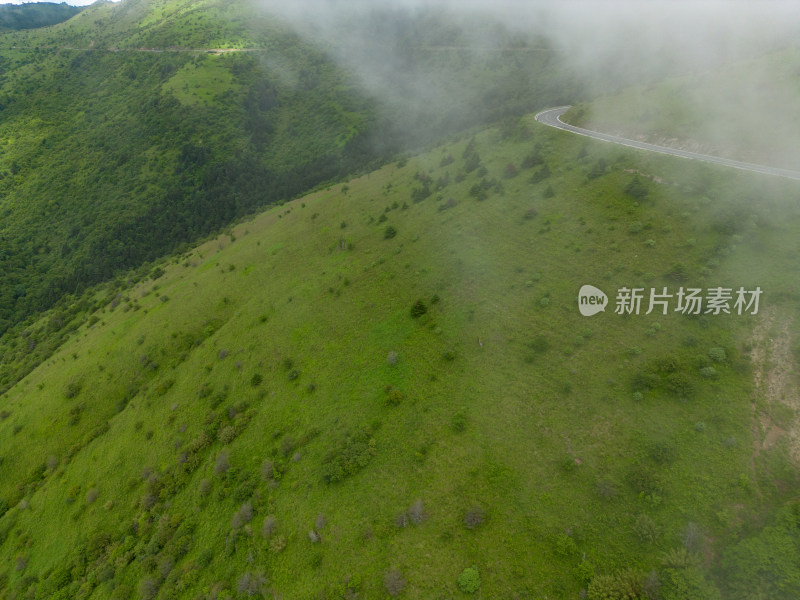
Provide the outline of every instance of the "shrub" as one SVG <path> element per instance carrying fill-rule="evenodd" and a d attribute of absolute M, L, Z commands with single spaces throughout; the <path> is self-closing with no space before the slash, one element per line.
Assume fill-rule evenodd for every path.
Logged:
<path fill-rule="evenodd" d="M 89 489 L 86 495 L 86 504 L 91 504 L 96 501 L 99 496 L 99 492 L 96 488 L 92 488 L 90 489 Z"/>
<path fill-rule="evenodd" d="M 648 189 L 642 182 L 637 173 L 625 188 L 625 193 L 636 200 L 642 200 L 648 196 Z"/>
<path fill-rule="evenodd" d="M 281 552 L 285 549 L 287 542 L 285 535 L 277 535 L 272 538 L 270 542 L 269 547 L 270 551 L 277 554 Z"/>
<path fill-rule="evenodd" d="M 397 234 L 397 229 L 393 226 L 390 225 L 385 228 L 384 233 L 384 239 L 390 239 L 394 238 Z"/>
<path fill-rule="evenodd" d="M 406 581 L 402 574 L 398 569 L 394 568 L 387 571 L 384 577 L 384 583 L 388 594 L 392 597 L 398 596 L 404 589 L 406 585 Z"/>
<path fill-rule="evenodd" d="M 337 448 L 328 454 L 323 463 L 323 478 L 328 484 L 340 481 L 362 469 L 367 465 L 376 452 L 375 440 L 371 436 L 369 432 L 364 429 L 354 434 L 346 436 Z"/>
<path fill-rule="evenodd" d="M 507 165 L 504 172 L 504 176 L 507 178 L 511 178 L 515 177 L 518 173 L 517 167 L 511 162 L 507 164 Z"/>
<path fill-rule="evenodd" d="M 485 519 L 485 513 L 481 507 L 476 505 L 466 510 L 464 518 L 464 524 L 467 529 L 473 529 L 478 527 L 484 523 Z"/>
<path fill-rule="evenodd" d="M 395 351 L 390 351 L 387 356 L 386 361 L 389 366 L 393 366 L 397 364 L 399 357 L 398 353 Z"/>
<path fill-rule="evenodd" d="M 216 475 L 219 477 L 223 477 L 228 471 L 230 467 L 229 460 L 229 455 L 227 451 L 223 451 L 218 454 L 215 464 L 214 469 L 215 476 Z"/>
<path fill-rule="evenodd" d="M 721 363 L 725 362 L 727 358 L 726 353 L 724 348 L 720 347 L 712 347 L 708 352 L 708 357 L 715 362 Z"/>
<path fill-rule="evenodd" d="M 267 515 L 264 520 L 262 525 L 261 532 L 262 537 L 266 539 L 270 539 L 274 533 L 276 529 L 277 525 L 276 517 L 273 515 Z"/>
<path fill-rule="evenodd" d="M 652 518 L 646 514 L 640 514 L 636 519 L 633 526 L 634 532 L 640 541 L 647 543 L 655 542 L 658 537 L 658 527 Z"/>
<path fill-rule="evenodd" d="M 451 427 L 455 433 L 459 433 L 463 432 L 466 428 L 467 422 L 467 417 L 466 413 L 463 409 L 456 412 L 451 419 Z"/>
<path fill-rule="evenodd" d="M 257 373 L 252 376 L 252 377 L 250 381 L 251 386 L 256 387 L 258 387 L 263 381 L 263 376 Z"/>
<path fill-rule="evenodd" d="M 707 379 L 712 379 L 717 377 L 718 373 L 715 368 L 711 366 L 703 367 L 699 370 L 701 376 Z"/>
<path fill-rule="evenodd" d="M 479 201 L 482 201 L 488 198 L 488 194 L 484 186 L 480 183 L 476 183 L 469 189 L 469 195 Z"/>
<path fill-rule="evenodd" d="M 411 522 L 416 525 L 421 524 L 426 518 L 426 516 L 423 503 L 421 499 L 418 499 L 409 507 L 408 512 L 408 516 Z"/>
<path fill-rule="evenodd" d="M 423 301 L 420 299 L 415 302 L 410 311 L 412 318 L 418 318 L 427 313 L 427 308 Z"/>
<path fill-rule="evenodd" d="M 261 468 L 261 472 L 262 478 L 266 481 L 272 479 L 275 475 L 275 471 L 274 466 L 271 460 L 265 459 L 262 464 Z"/>
<path fill-rule="evenodd" d="M 224 445 L 226 445 L 233 441 L 236 437 L 236 431 L 234 427 L 229 425 L 227 425 L 220 428 L 218 435 L 219 441 Z"/>
<path fill-rule="evenodd" d="M 480 588 L 481 582 L 477 567 L 473 566 L 465 569 L 462 572 L 458 577 L 457 581 L 459 589 L 463 592 L 471 594 L 476 592 Z"/>
<path fill-rule="evenodd" d="M 65 399 L 71 399 L 77 397 L 80 392 L 82 388 L 82 382 L 73 381 L 68 384 L 64 392 Z"/>
<path fill-rule="evenodd" d="M 399 405 L 402 401 L 404 397 L 403 393 L 399 389 L 395 388 L 390 388 L 387 393 L 386 404 L 390 406 L 395 406 Z"/>
<path fill-rule="evenodd" d="M 250 522 L 253 517 L 253 506 L 248 502 L 242 505 L 232 518 L 231 525 L 231 529 L 237 529 Z"/>

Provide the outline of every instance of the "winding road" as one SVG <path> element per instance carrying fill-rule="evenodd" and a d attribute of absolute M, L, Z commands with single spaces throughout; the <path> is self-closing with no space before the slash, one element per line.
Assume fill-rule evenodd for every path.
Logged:
<path fill-rule="evenodd" d="M 642 150 L 646 150 L 679 157 L 702 161 L 768 175 L 800 180 L 800 172 L 786 169 L 738 161 L 730 159 L 651 144 L 585 129 L 568 124 L 561 120 L 561 116 L 571 107 L 569 105 L 545 110 L 535 115 L 535 120 L 549 126 L 600 140 L 614 143 Z"/>

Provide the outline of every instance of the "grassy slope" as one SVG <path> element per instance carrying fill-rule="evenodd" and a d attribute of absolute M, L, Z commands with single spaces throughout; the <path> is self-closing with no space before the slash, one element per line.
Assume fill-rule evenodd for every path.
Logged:
<path fill-rule="evenodd" d="M 800 49 L 788 48 L 711 71 L 667 80 L 654 85 L 636 86 L 600 98 L 584 108 L 583 114 L 578 114 L 579 107 L 573 110 L 573 122 L 606 131 L 692 149 L 753 162 L 799 169 L 800 116 L 785 107 L 795 106 L 800 98 L 800 87 L 796 76 L 800 63 Z"/>
<path fill-rule="evenodd" d="M 295 196 L 321 182 L 361 171 L 404 148 L 415 147 L 454 131 L 551 102 L 562 87 L 557 61 L 549 52 L 470 52 L 465 41 L 490 23 L 451 26 L 445 43 L 456 47 L 436 48 L 441 20 L 418 16 L 384 45 L 397 48 L 408 77 L 379 88 L 392 102 L 365 95 L 356 73 L 332 61 L 333 50 L 302 39 L 286 25 L 242 2 L 207 0 L 203 2 L 127 0 L 123 3 L 96 3 L 69 21 L 41 31 L 0 35 L 0 217 L 0 323 L 2 358 L 0 389 L 5 389 L 58 343 L 51 331 L 85 316 L 91 305 L 73 301 L 88 287 L 114 278 L 122 270 L 142 265 L 276 201 Z M 27 320 L 57 304 L 64 315 L 52 321 L 44 335 L 28 326 Z M 421 77 L 432 101 L 410 107 L 393 100 L 415 95 L 407 86 Z M 392 33 L 392 14 L 376 13 L 370 17 Z M 202 48 L 247 48 L 255 51 L 206 54 Z M 509 41 L 509 32 L 491 37 L 500 49 Z M 416 32 L 424 36 L 419 46 L 412 42 Z"/>
<path fill-rule="evenodd" d="M 353 90 L 353 79 L 266 16 L 258 22 L 259 41 L 246 36 L 243 4 L 230 4 L 228 20 L 217 22 L 220 5 L 192 3 L 190 15 L 186 3 L 164 3 L 174 11 L 151 26 L 139 28 L 136 20 L 147 7 L 141 2 L 92 6 L 74 19 L 45 31 L 2 36 L 0 94 L 4 118 L 0 121 L 3 233 L 0 249 L 4 277 L 0 303 L 0 331 L 57 302 L 66 293 L 80 293 L 84 286 L 108 279 L 118 270 L 143 263 L 273 201 L 291 196 L 364 161 L 346 155 L 345 145 L 369 127 L 370 103 Z M 237 29 L 250 45 L 268 45 L 259 56 L 69 50 L 67 46 L 88 47 L 94 32 L 103 30 L 106 36 L 96 44 L 154 44 L 172 35 L 172 43 L 206 47 L 224 46 L 220 30 Z M 269 67 L 270 61 L 282 64 L 285 71 L 304 73 L 313 80 L 306 85 L 285 81 Z M 295 122 L 311 121 L 322 111 L 327 124 L 312 135 L 293 129 Z"/>
<path fill-rule="evenodd" d="M 384 573 L 396 567 L 407 581 L 407 598 L 453 597 L 461 569 L 475 564 L 481 573 L 483 598 L 574 597 L 592 573 L 611 573 L 626 567 L 661 570 L 661 553 L 678 546 L 689 521 L 701 525 L 706 564 L 797 488 L 796 474 L 782 470 L 781 448 L 762 454 L 763 469 L 753 462 L 751 387 L 744 347 L 753 317 L 579 316 L 574 301 L 579 285 L 592 282 L 609 292 L 624 285 L 677 286 L 667 275 L 681 262 L 691 284 L 769 287 L 765 303 L 798 298 L 797 279 L 770 272 L 759 257 L 780 255 L 800 223 L 800 215 L 782 202 L 796 187 L 673 159 L 639 155 L 538 126 L 529 118 L 510 138 L 493 129 L 477 135 L 474 146 L 504 190 L 478 202 L 468 192 L 481 179 L 477 170 L 455 184 L 467 139 L 277 207 L 166 264 L 162 277 L 133 286 L 2 399 L 0 496 L 12 507 L 0 520 L 0 593 L 12 598 L 35 586 L 37 597 L 163 597 L 195 597 L 202 591 L 233 597 L 265 586 L 290 598 L 347 597 L 347 585 L 367 599 L 384 595 Z M 346 436 L 365 429 L 375 448 L 359 453 L 366 466 L 338 483 L 324 483 L 326 457 L 340 449 Z M 502 173 L 538 148 L 553 174 L 541 183 L 528 181 L 539 166 L 506 180 Z M 410 198 L 423 173 L 435 181 L 447 172 L 452 183 L 418 204 Z M 724 346 L 728 357 L 714 381 L 698 376 L 713 346 Z M 667 391 L 668 370 L 676 370 L 695 390 L 687 400 Z M 395 520 L 420 498 L 428 519 L 399 529 Z M 622 192 L 634 176 L 639 171 L 650 196 L 640 205 Z M 643 542 L 633 531 L 642 514 L 653 520 L 658 534 L 653 542 Z M 486 517 L 474 530 L 464 527 L 465 511 L 478 506 Z M 231 520 L 245 502 L 253 506 L 253 520 L 234 528 Z M 426 316 L 412 320 L 408 310 L 418 298 L 429 306 Z M 261 532 L 266 515 L 275 515 L 278 527 L 269 540 Z M 307 537 L 318 515 L 325 515 L 318 545 Z M 399 405 L 387 405 L 387 385 L 403 393 Z M 263 461 L 270 460 L 281 477 L 263 478 Z M 648 374 L 650 390 L 632 385 L 635 374 Z M 602 157 L 607 166 L 600 176 L 588 178 Z M 386 363 L 391 351 L 399 353 L 396 366 Z M 219 475 L 222 454 L 231 468 Z M 456 162 L 439 167 L 449 153 Z M 389 224 L 398 234 L 385 240 Z"/>

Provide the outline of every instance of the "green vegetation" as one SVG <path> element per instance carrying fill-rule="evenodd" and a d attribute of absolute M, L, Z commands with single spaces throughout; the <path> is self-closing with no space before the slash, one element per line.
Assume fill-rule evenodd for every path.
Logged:
<path fill-rule="evenodd" d="M 797 184 L 587 140 L 537 124 L 529 111 L 562 96 L 579 96 L 545 43 L 465 18 L 451 27 L 448 14 L 423 10 L 400 18 L 377 11 L 351 27 L 386 33 L 385 44 L 407 68 L 379 99 L 364 91 L 342 55 L 324 39 L 310 42 L 279 21 L 238 2 L 168 0 L 95 4 L 54 28 L 0 34 L 0 268 L 0 598 L 129 599 L 286 597 L 304 599 L 474 597 L 702 600 L 800 597 L 800 520 L 795 363 L 800 355 Z M 649 293 L 637 314 L 618 314 L 614 307 L 622 287 L 660 291 L 721 286 L 763 289 L 759 314 L 685 314 L 648 308 Z M 590 282 L 609 294 L 607 311 L 583 318 L 576 307 L 576 290 Z M 416 80 L 441 84 L 425 107 L 396 103 Z M 599 114 L 603 101 L 574 110 L 577 120 Z M 495 40 L 474 56 L 462 46 L 473 39 Z"/>
<path fill-rule="evenodd" d="M 430 597 L 430 590 L 498 596 L 621 598 L 659 588 L 663 598 L 747 598 L 752 581 L 769 597 L 790 598 L 797 590 L 796 470 L 783 443 L 753 453 L 753 376 L 747 362 L 755 316 L 617 315 L 610 309 L 588 320 L 576 310 L 574 295 L 581 284 L 593 281 L 611 296 L 622 286 L 739 285 L 769 289 L 761 310 L 781 316 L 798 298 L 797 282 L 783 278 L 800 223 L 793 184 L 754 177 L 590 142 L 536 124 L 529 115 L 516 124 L 528 134 L 503 138 L 501 127 L 481 132 L 346 182 L 283 204 L 121 282 L 112 294 L 96 293 L 99 310 L 64 339 L 51 357 L 3 394 L 0 424 L 0 587 L 8 597 L 195 597 L 211 589 L 234 598 L 282 593 L 288 597 Z M 503 177 L 508 163 L 521 164 L 534 150 L 552 174 L 544 181 Z M 424 200 L 401 208 L 420 183 L 417 172 L 451 181 Z M 477 201 L 469 190 L 483 179 L 503 179 L 504 192 Z M 638 202 L 625 193 L 635 170 L 652 183 L 646 201 Z M 477 152 L 487 173 L 452 177 Z M 643 233 L 659 242 L 648 251 L 646 273 L 638 261 Z M 375 214 L 388 214 L 399 234 L 387 240 Z M 732 226 L 717 212 L 720 202 L 743 216 Z M 764 409 L 790 425 L 794 416 L 774 408 L 764 399 Z M 63 334 L 40 326 L 41 344 Z M 762 256 L 786 256 L 765 268 Z M 641 234 L 628 233 L 631 223 L 641 223 Z M 590 176 L 602 157 L 604 173 Z"/>
<path fill-rule="evenodd" d="M 80 12 L 84 8 L 61 3 L 41 2 L 17 5 L 13 4 L 0 4 L 0 30 L 15 30 L 30 29 L 49 26 L 65 21 Z"/>
<path fill-rule="evenodd" d="M 416 148 L 467 127 L 527 112 L 556 98 L 555 86 L 528 86 L 531 76 L 542 82 L 560 81 L 558 62 L 534 40 L 522 40 L 501 29 L 491 33 L 497 47 L 486 56 L 456 49 L 486 29 L 487 24 L 468 19 L 442 34 L 441 25 L 453 15 L 412 15 L 402 28 L 388 27 L 397 15 L 376 11 L 363 35 L 384 27 L 396 37 L 392 59 L 405 61 L 410 78 L 422 78 L 442 94 L 438 101 L 419 107 L 393 101 L 407 95 L 411 80 L 392 80 L 377 95 L 362 89 L 360 77 L 345 63 L 334 61 L 337 50 L 321 39 L 300 37 L 288 24 L 243 1 L 127 0 L 121 3 L 97 2 L 67 21 L 48 28 L 0 34 L 0 257 L 0 391 L 5 389 L 55 350 L 94 310 L 114 299 L 124 287 L 149 275 L 153 262 L 272 204 L 281 203 L 321 184 L 367 170 L 410 148 Z M 400 203 L 423 201 L 448 184 L 447 177 L 428 182 L 422 172 L 419 182 Z M 522 51 L 511 61 L 501 49 L 512 42 Z M 58 307 L 47 324 L 38 320 L 43 311 Z M 388 238 L 399 230 L 393 222 L 385 231 Z"/>

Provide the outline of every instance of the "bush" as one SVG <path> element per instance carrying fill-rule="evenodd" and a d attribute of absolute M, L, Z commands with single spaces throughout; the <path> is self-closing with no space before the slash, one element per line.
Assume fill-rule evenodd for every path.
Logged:
<path fill-rule="evenodd" d="M 412 524 L 418 525 L 422 523 L 426 518 L 423 502 L 420 498 L 409 507 L 408 511 L 408 516 Z"/>
<path fill-rule="evenodd" d="M 250 522 L 253 517 L 253 506 L 248 502 L 242 505 L 232 518 L 231 525 L 231 529 L 237 529 Z"/>
<path fill-rule="evenodd" d="M 708 366 L 706 367 L 702 367 L 699 371 L 701 376 L 707 379 L 715 379 L 718 375 L 717 371 L 714 367 Z"/>
<path fill-rule="evenodd" d="M 234 427 L 229 425 L 227 425 L 220 428 L 218 435 L 219 441 L 224 445 L 226 445 L 233 441 L 236 437 L 236 431 Z"/>
<path fill-rule="evenodd" d="M 228 452 L 224 451 L 218 454 L 215 464 L 214 469 L 214 473 L 219 477 L 223 477 L 228 471 L 230 467 L 229 460 L 229 456 Z"/>
<path fill-rule="evenodd" d="M 257 373 L 252 376 L 252 377 L 250 381 L 251 386 L 256 387 L 258 387 L 263 381 L 263 376 Z"/>
<path fill-rule="evenodd" d="M 476 505 L 468 509 L 465 513 L 464 520 L 464 524 L 467 529 L 473 529 L 478 527 L 484 523 L 485 519 L 485 513 L 482 508 Z"/>
<path fill-rule="evenodd" d="M 457 581 L 459 589 L 463 592 L 471 594 L 476 592 L 480 588 L 481 582 L 477 567 L 473 566 L 465 569 L 462 572 L 458 577 Z"/>
<path fill-rule="evenodd" d="M 647 543 L 655 542 L 658 537 L 658 527 L 652 518 L 646 514 L 640 514 L 636 519 L 633 526 L 634 532 L 640 541 Z"/>
<path fill-rule="evenodd" d="M 64 392 L 65 399 L 72 399 L 78 396 L 82 388 L 82 383 L 73 381 L 68 384 Z"/>
<path fill-rule="evenodd" d="M 427 307 L 421 299 L 415 302 L 410 311 L 412 318 L 418 318 L 427 313 Z"/>
<path fill-rule="evenodd" d="M 721 363 L 725 362 L 727 358 L 726 353 L 724 348 L 720 347 L 712 347 L 708 352 L 708 357 L 715 362 Z"/>
<path fill-rule="evenodd" d="M 329 453 L 323 463 L 323 478 L 328 484 L 340 481 L 362 469 L 368 464 L 376 452 L 375 441 L 367 430 L 362 430 L 355 434 L 346 436 L 337 449 Z"/>
<path fill-rule="evenodd" d="M 406 581 L 402 574 L 398 569 L 394 568 L 387 571 L 384 577 L 384 583 L 388 594 L 392 597 L 398 596 L 404 589 L 406 585 Z"/>
<path fill-rule="evenodd" d="M 395 406 L 399 405 L 402 401 L 404 397 L 403 393 L 399 389 L 395 388 L 390 388 L 387 392 L 386 404 L 390 406 Z"/>
<path fill-rule="evenodd" d="M 276 529 L 277 525 L 276 517 L 273 515 L 267 515 L 264 520 L 262 526 L 261 530 L 261 534 L 264 539 L 270 539 L 274 533 Z"/>
<path fill-rule="evenodd" d="M 463 409 L 456 412 L 451 419 L 451 427 L 454 432 L 459 433 L 463 432 L 466 428 L 467 422 L 467 417 L 466 413 Z"/>
<path fill-rule="evenodd" d="M 390 239 L 394 238 L 397 234 L 397 229 L 393 226 L 390 225 L 385 228 L 384 233 L 384 239 Z"/>

